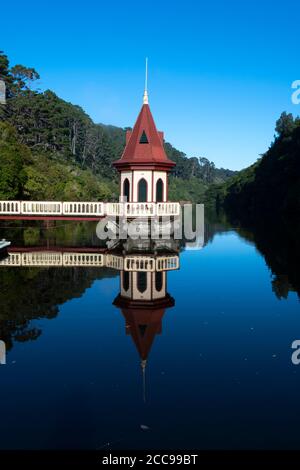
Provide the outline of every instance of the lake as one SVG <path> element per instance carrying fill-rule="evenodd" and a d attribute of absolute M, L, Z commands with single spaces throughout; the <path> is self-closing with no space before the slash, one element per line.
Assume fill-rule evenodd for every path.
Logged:
<path fill-rule="evenodd" d="M 102 253 L 103 244 L 97 239 L 94 223 L 42 225 L 26 222 L 15 223 L 1 222 L 0 238 L 10 239 L 17 259 L 25 260 L 20 265 L 0 265 L 0 339 L 6 344 L 6 364 L 0 365 L 1 449 L 299 449 L 300 403 L 299 399 L 300 367 L 293 358 L 292 342 L 300 340 L 299 277 L 299 239 L 291 229 L 258 227 L 246 228 L 216 218 L 206 223 L 205 244 L 195 249 L 182 246 L 173 257 L 170 270 L 123 271 L 125 252 L 118 252 L 115 258 L 103 258 L 103 266 L 73 266 L 76 253 Z M 29 253 L 50 252 L 56 253 L 54 258 L 30 258 Z M 31 265 L 37 259 L 44 260 L 45 266 Z M 158 252 L 151 255 L 153 260 L 166 254 Z"/>

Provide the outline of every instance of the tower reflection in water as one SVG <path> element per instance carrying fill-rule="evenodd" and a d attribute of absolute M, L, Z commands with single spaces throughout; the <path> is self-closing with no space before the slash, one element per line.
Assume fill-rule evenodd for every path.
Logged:
<path fill-rule="evenodd" d="M 71 282 L 78 277 L 78 270 L 86 269 L 92 278 L 92 270 L 96 268 L 94 280 L 99 276 L 99 268 L 104 270 L 108 268 L 119 272 L 120 280 L 120 292 L 113 302 L 113 305 L 120 309 L 124 317 L 126 334 L 131 336 L 140 357 L 144 388 L 144 401 L 145 397 L 145 370 L 150 351 L 156 336 L 162 333 L 162 322 L 165 311 L 175 305 L 175 301 L 167 291 L 167 279 L 168 271 L 179 270 L 179 243 L 172 239 L 166 240 L 150 240 L 136 241 L 129 238 L 125 243 L 117 245 L 114 250 L 96 247 L 63 247 L 51 246 L 19 247 L 13 246 L 9 247 L 7 256 L 0 261 L 0 268 L 46 268 L 42 273 L 42 287 L 48 282 L 53 282 L 53 277 L 49 275 L 49 269 L 73 269 L 70 278 Z M 32 312 L 33 301 L 30 305 L 30 313 L 29 320 L 36 317 Z M 31 291 L 36 294 L 39 285 Z M 12 343 L 11 337 L 8 344 Z M 102 272 L 105 278 L 105 271 Z"/>
<path fill-rule="evenodd" d="M 168 252 L 160 252 L 157 254 L 145 251 L 145 246 L 143 253 L 127 254 L 123 254 L 124 258 L 124 269 L 120 271 L 120 292 L 113 303 L 116 307 L 120 309 L 124 317 L 126 334 L 131 336 L 140 357 L 143 382 L 143 400 L 146 401 L 146 377 L 145 377 L 147 361 L 154 341 L 156 336 L 162 334 L 162 322 L 166 309 L 173 307 L 175 304 L 175 300 L 167 291 L 167 279 L 168 271 L 179 269 L 179 256 L 175 252 L 177 247 L 173 244 L 173 255 Z"/>

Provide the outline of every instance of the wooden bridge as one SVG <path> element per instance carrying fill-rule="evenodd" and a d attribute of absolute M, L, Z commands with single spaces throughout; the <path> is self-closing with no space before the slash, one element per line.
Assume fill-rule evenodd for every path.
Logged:
<path fill-rule="evenodd" d="M 150 272 L 175 270 L 179 269 L 179 255 L 164 255 L 160 256 L 156 255 L 119 255 L 111 253 L 105 253 L 93 250 L 85 252 L 76 251 L 46 250 L 38 249 L 30 251 L 27 249 L 15 249 L 8 249 L 9 256 L 7 258 L 0 260 L 0 267 L 98 267 L 105 267 L 123 271 Z"/>
<path fill-rule="evenodd" d="M 49 201 L 8 201 L 0 200 L 0 219 L 5 219 L 52 220 L 76 220 L 97 221 L 106 216 L 134 218 L 143 217 L 174 217 L 180 215 L 180 204 L 176 202 L 161 202 L 157 203 L 149 202 L 71 202 Z"/>

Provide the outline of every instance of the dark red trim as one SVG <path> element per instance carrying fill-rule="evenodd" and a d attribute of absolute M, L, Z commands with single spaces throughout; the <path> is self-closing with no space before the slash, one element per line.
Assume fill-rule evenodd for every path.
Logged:
<path fill-rule="evenodd" d="M 37 252 L 41 251 L 50 252 L 57 252 L 61 253 L 65 252 L 88 253 L 104 253 L 108 251 L 108 249 L 107 248 L 99 247 L 67 247 L 49 246 L 21 247 L 14 246 L 12 247 L 8 247 L 8 253 L 13 252 L 11 253 L 18 252 Z"/>
<path fill-rule="evenodd" d="M 175 163 L 170 161 L 168 162 L 158 162 L 156 163 L 152 161 L 153 162 L 146 162 L 130 163 L 124 162 L 116 164 L 113 165 L 119 170 L 117 171 L 134 170 L 143 170 L 147 169 L 150 170 L 165 171 L 169 172 L 176 165 Z"/>
<path fill-rule="evenodd" d="M 141 309 L 142 308 L 146 310 L 155 308 L 166 308 L 175 306 L 175 301 L 173 297 L 171 297 L 167 292 L 166 296 L 160 299 L 156 299 L 151 301 L 147 300 L 134 300 L 123 297 L 119 294 L 112 304 L 119 308 Z"/>
<path fill-rule="evenodd" d="M 26 215 L 0 215 L 0 220 L 62 220 L 67 221 L 65 220 L 74 221 L 98 221 L 105 217 L 105 216 L 92 217 L 82 216 L 60 216 L 56 215 L 50 216 L 46 216 L 38 215 L 40 216 Z"/>

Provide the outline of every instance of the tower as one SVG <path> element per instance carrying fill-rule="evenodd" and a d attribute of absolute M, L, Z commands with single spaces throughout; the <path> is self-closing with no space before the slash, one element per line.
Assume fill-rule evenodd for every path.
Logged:
<path fill-rule="evenodd" d="M 120 173 L 120 196 L 128 202 L 168 202 L 168 187 L 167 176 L 170 171 L 175 165 L 166 155 L 163 144 L 164 139 L 163 132 L 158 132 L 148 102 L 147 79 L 147 60 L 146 62 L 146 73 L 145 88 L 142 107 L 132 131 L 127 131 L 126 136 L 126 145 L 122 157 L 113 164 Z"/>

